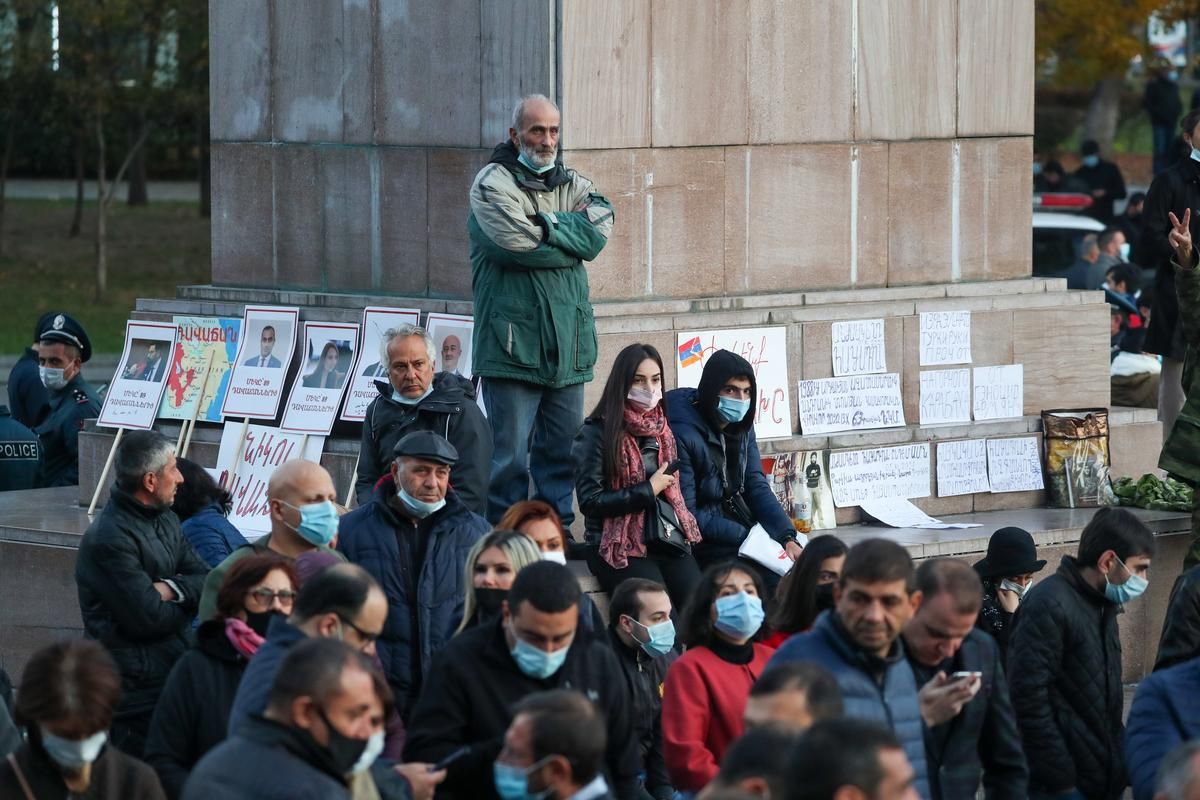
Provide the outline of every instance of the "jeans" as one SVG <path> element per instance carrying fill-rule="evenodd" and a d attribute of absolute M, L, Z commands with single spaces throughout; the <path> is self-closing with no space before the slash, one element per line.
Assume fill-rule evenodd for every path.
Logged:
<path fill-rule="evenodd" d="M 566 528 L 574 521 L 573 501 L 574 477 L 571 449 L 574 438 L 582 425 L 584 388 L 582 383 L 556 389 L 516 380 L 484 378 L 482 382 L 484 399 L 493 434 L 493 451 L 487 511 L 487 519 L 495 525 L 513 503 L 528 499 L 530 476 L 533 481 L 536 499 L 543 500 L 555 508 Z"/>
<path fill-rule="evenodd" d="M 1152 125 L 1152 143 L 1153 149 L 1152 170 L 1155 175 L 1170 167 L 1171 146 L 1174 139 L 1174 126 Z"/>

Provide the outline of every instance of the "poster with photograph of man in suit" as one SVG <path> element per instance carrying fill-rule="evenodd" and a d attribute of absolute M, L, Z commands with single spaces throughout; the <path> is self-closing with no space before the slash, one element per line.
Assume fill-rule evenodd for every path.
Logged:
<path fill-rule="evenodd" d="M 222 409 L 224 416 L 272 419 L 276 416 L 284 392 L 287 373 L 294 357 L 299 314 L 298 308 L 263 306 L 246 306 L 239 346 Z"/>
<path fill-rule="evenodd" d="M 361 328 L 361 339 L 355 363 L 350 372 L 351 381 L 340 420 L 354 422 L 364 420 L 367 407 L 380 393 L 377 382 L 387 387 L 388 381 L 388 361 L 382 345 L 386 332 L 402 324 L 419 325 L 420 310 L 368 306 L 364 310 Z"/>
<path fill-rule="evenodd" d="M 433 313 L 429 313 L 426 326 L 436 346 L 436 371 L 450 373 L 469 380 L 472 376 L 471 364 L 472 338 L 474 324 L 472 316 Z"/>
<path fill-rule="evenodd" d="M 153 427 L 165 385 L 167 362 L 173 350 L 177 334 L 177 327 L 170 323 L 139 321 L 128 321 L 122 357 L 112 382 L 105 395 L 98 422 L 101 426 L 132 429 L 149 429 Z"/>
<path fill-rule="evenodd" d="M 772 488 L 778 499 L 794 522 L 807 523 L 809 530 L 823 530 L 836 528 L 836 511 L 829 482 L 826 455 L 826 451 L 800 451 L 764 457 L 764 468 L 772 483 Z"/>

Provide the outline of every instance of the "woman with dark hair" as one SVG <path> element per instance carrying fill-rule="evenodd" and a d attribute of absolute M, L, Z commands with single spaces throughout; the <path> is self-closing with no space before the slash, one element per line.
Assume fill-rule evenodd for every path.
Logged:
<path fill-rule="evenodd" d="M 303 386 L 310 388 L 328 388 L 333 389 L 340 388 L 345 377 L 345 371 L 340 372 L 336 369 L 339 361 L 339 351 L 337 345 L 332 342 L 327 342 L 322 349 L 321 355 L 313 372 L 303 378 Z"/>
<path fill-rule="evenodd" d="M 662 401 L 663 362 L 657 350 L 648 344 L 632 344 L 617 355 L 599 402 L 576 436 L 572 454 L 575 467 L 577 499 L 585 521 L 589 567 L 605 592 L 611 594 L 620 582 L 631 577 L 649 579 L 666 586 L 674 607 L 681 607 L 699 580 L 699 569 L 691 548 L 700 541 L 700 530 L 686 505 L 676 480 L 678 454 Z"/>
<path fill-rule="evenodd" d="M 814 536 L 779 585 L 769 625 L 772 632 L 764 643 L 777 649 L 790 635 L 808 630 L 821 612 L 834 607 L 833 588 L 840 578 L 847 551 L 846 545 L 834 535 Z"/>
<path fill-rule="evenodd" d="M 121 679 L 115 663 L 103 646 L 93 641 L 75 640 L 56 643 L 36 652 L 25 667 L 14 709 L 16 723 L 26 729 L 27 740 L 15 753 L 0 761 L 0 797 L 18 800 L 63 800 L 78 797 L 100 800 L 160 800 L 166 796 L 152 768 L 107 744 L 107 736 L 121 693 Z"/>
<path fill-rule="evenodd" d="M 764 635 L 763 584 L 756 570 L 733 562 L 714 565 L 705 570 L 682 615 L 679 639 L 688 649 L 669 667 L 664 687 L 662 714 L 662 735 L 664 756 L 673 787 L 682 792 L 697 792 L 715 778 L 726 749 L 744 732 L 743 716 L 750 689 L 765 668 L 774 650 L 760 642 Z"/>
<path fill-rule="evenodd" d="M 168 678 L 153 714 L 144 757 L 158 773 L 169 798 L 179 797 L 192 768 L 210 750 L 226 738 L 229 714 L 244 670 L 263 640 L 271 620 L 291 614 L 298 581 L 291 561 L 271 551 L 242 558 L 227 572 L 217 597 L 217 617 L 202 623 L 197 631 L 197 644 L 177 661 Z"/>
<path fill-rule="evenodd" d="M 182 531 L 200 557 L 211 567 L 215 567 L 234 551 L 249 543 L 226 517 L 232 505 L 232 499 L 228 491 L 218 485 L 204 468 L 194 462 L 184 458 L 177 458 L 176 463 L 184 481 L 177 489 L 172 508 L 181 521 Z"/>

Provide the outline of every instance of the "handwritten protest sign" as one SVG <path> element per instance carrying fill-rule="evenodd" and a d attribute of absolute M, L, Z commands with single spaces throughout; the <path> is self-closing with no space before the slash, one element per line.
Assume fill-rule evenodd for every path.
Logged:
<path fill-rule="evenodd" d="M 946 370 L 929 370 L 920 372 L 920 422 L 921 426 L 954 423 L 969 422 L 971 418 L 971 371 L 967 368 Z"/>
<path fill-rule="evenodd" d="M 355 363 L 351 370 L 353 378 L 340 419 L 353 422 L 363 420 L 368 406 L 379 394 L 374 381 L 388 382 L 387 355 L 383 350 L 382 343 L 386 331 L 401 324 L 419 325 L 419 313 L 418 309 L 400 309 L 384 307 L 369 306 L 364 309 L 361 333 L 361 340 Z"/>
<path fill-rule="evenodd" d="M 990 491 L 987 463 L 988 461 L 986 443 L 983 439 L 938 442 L 936 455 L 937 497 L 945 497 L 970 494 Z"/>
<path fill-rule="evenodd" d="M 97 424 L 108 427 L 132 429 L 152 429 L 166 382 L 167 366 L 174 349 L 176 326 L 169 323 L 127 321 L 124 349 L 117 370 L 105 396 Z"/>
<path fill-rule="evenodd" d="M 704 331 L 690 331 L 677 333 L 678 382 L 678 387 L 697 387 L 707 358 L 720 349 L 728 350 L 747 359 L 754 370 L 758 392 L 755 411 L 755 433 L 759 440 L 791 436 L 790 405 L 787 372 L 786 328 L 781 327 Z"/>
<path fill-rule="evenodd" d="M 243 334 L 235 360 L 222 410 L 226 416 L 266 419 L 272 419 L 276 416 L 285 386 L 287 371 L 294 357 L 299 309 L 286 307 L 246 306 L 242 328 Z"/>
<path fill-rule="evenodd" d="M 305 322 L 303 338 L 305 358 L 301 366 L 301 375 L 294 381 L 284 412 L 280 428 L 285 431 L 328 435 L 332 429 L 345 390 L 347 374 L 355 361 L 355 349 L 358 344 L 359 325 L 343 323 L 317 323 Z"/>
<path fill-rule="evenodd" d="M 905 423 L 900 388 L 900 376 L 894 373 L 880 375 L 858 376 L 800 381 L 798 386 L 800 423 L 803 435 L 810 435 L 877 428 L 903 427 Z"/>
<path fill-rule="evenodd" d="M 861 450 L 844 450 L 830 452 L 830 477 L 835 504 L 839 507 L 857 506 L 864 501 L 886 499 L 895 497 L 914 498 L 930 496 L 930 443 L 924 442 L 899 446 Z"/>
<path fill-rule="evenodd" d="M 974 368 L 973 412 L 975 420 L 983 420 L 1019 417 L 1023 415 L 1023 364 Z"/>
<path fill-rule="evenodd" d="M 175 316 L 173 320 L 179 331 L 174 350 L 174 357 L 169 365 L 166 387 L 159 410 L 159 417 L 165 419 L 191 419 L 197 402 L 201 405 L 195 418 L 201 421 L 218 422 L 223 419 L 221 410 L 239 343 L 242 320 L 238 318 Z M 207 367 L 211 354 L 211 368 Z M 206 368 L 209 377 L 205 383 Z"/>
<path fill-rule="evenodd" d="M 473 376 L 471 368 L 473 348 L 472 343 L 474 323 L 472 316 L 436 313 L 428 313 L 426 326 L 435 343 L 437 358 L 437 370 L 469 379 Z"/>
<path fill-rule="evenodd" d="M 231 474 L 242 428 L 242 424 L 226 424 L 223 430 L 217 461 L 217 480 L 231 492 L 233 503 L 228 519 L 248 539 L 256 539 L 269 532 L 271 528 L 267 489 L 271 474 L 286 461 L 302 458 L 319 463 L 324 441 L 323 436 L 309 436 L 303 454 L 300 449 L 305 439 L 304 434 L 286 433 L 274 428 L 258 425 L 249 425 L 246 430 L 246 437 L 239 456 L 239 463 L 232 486 L 226 485 Z"/>
<path fill-rule="evenodd" d="M 988 469 L 991 491 L 995 493 L 1042 490 L 1044 485 L 1037 437 L 1020 437 L 1015 438 L 987 439 L 987 455 Z"/>
<path fill-rule="evenodd" d="M 971 316 L 969 311 L 948 311 L 946 312 L 924 312 L 920 313 L 919 348 L 919 366 L 926 366 L 971 363 Z"/>
<path fill-rule="evenodd" d="M 832 346 L 833 374 L 838 377 L 856 375 L 882 373 L 886 372 L 886 362 L 884 336 L 884 321 L 880 319 L 843 321 L 832 323 Z"/>

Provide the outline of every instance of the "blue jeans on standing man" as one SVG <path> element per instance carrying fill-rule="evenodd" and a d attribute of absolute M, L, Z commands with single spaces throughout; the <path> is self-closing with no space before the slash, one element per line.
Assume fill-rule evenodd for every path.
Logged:
<path fill-rule="evenodd" d="M 1171 166 L 1171 150 L 1174 139 L 1175 128 L 1171 125 L 1152 125 L 1152 145 L 1153 149 L 1152 172 L 1156 175 Z"/>
<path fill-rule="evenodd" d="M 484 400 L 493 433 L 493 452 L 487 510 L 487 519 L 495 524 L 512 504 L 529 498 L 529 480 L 532 475 L 536 499 L 544 500 L 556 509 L 566 529 L 574 519 L 573 502 L 574 480 L 571 445 L 583 421 L 584 383 L 558 388 L 552 388 L 522 381 L 484 377 L 482 383 Z"/>

